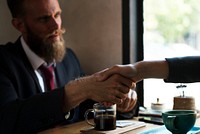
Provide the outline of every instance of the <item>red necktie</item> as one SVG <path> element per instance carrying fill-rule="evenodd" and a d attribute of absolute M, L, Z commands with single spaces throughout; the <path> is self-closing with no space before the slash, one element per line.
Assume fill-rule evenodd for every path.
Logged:
<path fill-rule="evenodd" d="M 42 65 L 39 67 L 39 69 L 44 77 L 46 83 L 47 89 L 53 90 L 54 88 L 54 82 L 53 71 L 55 69 L 51 66 L 47 66 L 49 67 Z"/>

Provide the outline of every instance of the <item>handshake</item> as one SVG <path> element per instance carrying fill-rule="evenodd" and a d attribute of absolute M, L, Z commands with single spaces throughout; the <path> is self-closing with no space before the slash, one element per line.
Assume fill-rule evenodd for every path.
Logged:
<path fill-rule="evenodd" d="M 67 106 L 68 106 L 66 110 L 69 110 L 75 107 L 87 99 L 91 99 L 97 102 L 105 103 L 103 104 L 105 105 L 117 104 L 117 110 L 120 112 L 128 112 L 132 110 L 135 106 L 137 101 L 137 94 L 134 89 L 136 88 L 136 83 L 146 78 L 162 78 L 164 79 L 168 77 L 168 65 L 167 61 L 157 61 L 151 62 L 146 61 L 142 61 L 134 64 L 122 65 L 116 65 L 110 68 L 105 69 L 92 75 L 84 77 L 77 79 L 74 81 L 72 81 L 65 86 L 65 90 L 67 90 L 65 95 L 67 96 L 65 102 Z"/>

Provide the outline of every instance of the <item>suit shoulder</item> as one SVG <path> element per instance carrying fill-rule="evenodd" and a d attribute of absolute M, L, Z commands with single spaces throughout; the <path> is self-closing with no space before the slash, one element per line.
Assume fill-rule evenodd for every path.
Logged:
<path fill-rule="evenodd" d="M 67 48 L 66 51 L 66 55 L 68 58 L 72 58 L 72 57 L 76 59 L 78 59 L 75 53 L 71 48 Z"/>
<path fill-rule="evenodd" d="M 66 48 L 67 55 L 68 53 L 71 54 L 75 55 L 74 51 L 70 48 Z"/>
<path fill-rule="evenodd" d="M 79 66 L 80 62 L 79 64 L 79 59 L 78 58 L 74 52 L 71 48 L 67 48 L 65 57 L 64 58 L 62 62 L 70 64 L 78 64 Z"/>
<path fill-rule="evenodd" d="M 14 43 L 10 42 L 9 42 L 5 44 L 0 44 L 0 49 L 5 48 L 11 47 Z"/>
<path fill-rule="evenodd" d="M 14 46 L 15 46 L 14 43 L 10 42 L 9 42 L 5 44 L 0 44 L 0 51 L 3 52 L 7 52 L 12 50 L 16 50 Z"/>

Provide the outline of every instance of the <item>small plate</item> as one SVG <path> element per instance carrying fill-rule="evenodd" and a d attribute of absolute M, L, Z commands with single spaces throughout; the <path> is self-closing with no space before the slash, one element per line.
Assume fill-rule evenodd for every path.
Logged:
<path fill-rule="evenodd" d="M 117 120 L 116 122 L 116 126 L 121 128 L 132 125 L 137 124 L 135 122 L 126 120 Z"/>
<path fill-rule="evenodd" d="M 164 125 L 160 127 L 159 127 L 149 130 L 139 133 L 140 134 L 171 134 L 171 132 L 167 130 L 165 126 Z M 200 127 L 199 126 L 195 126 L 186 134 L 198 134 L 196 133 L 200 132 Z"/>

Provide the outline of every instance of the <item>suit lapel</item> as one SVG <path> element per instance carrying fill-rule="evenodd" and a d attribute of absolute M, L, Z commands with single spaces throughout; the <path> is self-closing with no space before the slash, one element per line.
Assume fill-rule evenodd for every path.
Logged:
<path fill-rule="evenodd" d="M 57 82 L 57 86 L 59 87 L 64 86 L 67 82 L 67 77 L 64 67 L 65 66 L 61 63 L 57 63 L 56 66 L 55 71 Z"/>
<path fill-rule="evenodd" d="M 36 84 L 37 90 L 40 92 L 42 92 L 41 85 L 40 87 L 39 81 L 33 69 L 31 68 L 27 68 L 30 73 L 30 75 L 31 75 L 33 79 L 35 84 Z"/>
<path fill-rule="evenodd" d="M 21 43 L 20 38 L 16 41 L 15 45 L 16 44 L 17 47 L 18 45 L 18 49 L 20 53 L 20 56 L 18 53 L 17 56 L 19 56 L 19 60 L 23 60 L 23 63 L 26 69 L 27 69 L 31 76 L 34 81 L 34 82 L 36 85 L 38 91 L 41 92 L 42 92 L 42 90 L 37 77 L 31 65 L 31 63 L 30 63 L 24 50 Z"/>

